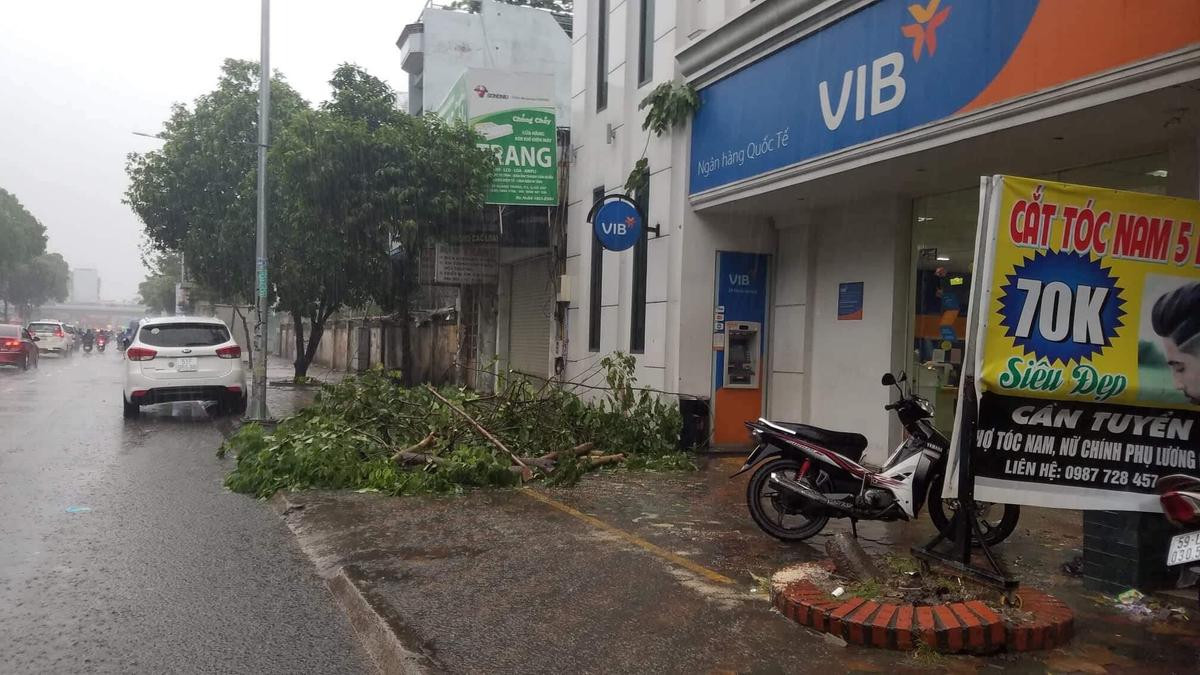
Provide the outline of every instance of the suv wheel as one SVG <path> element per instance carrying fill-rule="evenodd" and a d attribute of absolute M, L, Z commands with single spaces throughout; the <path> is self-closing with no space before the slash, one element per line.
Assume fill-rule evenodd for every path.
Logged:
<path fill-rule="evenodd" d="M 137 418 L 140 414 L 140 406 L 129 402 L 123 398 L 123 414 L 124 418 L 129 419 Z"/>
<path fill-rule="evenodd" d="M 247 407 L 247 398 L 245 394 L 238 396 L 232 396 L 227 398 L 222 401 L 221 411 L 225 414 L 232 415 L 244 415 Z"/>

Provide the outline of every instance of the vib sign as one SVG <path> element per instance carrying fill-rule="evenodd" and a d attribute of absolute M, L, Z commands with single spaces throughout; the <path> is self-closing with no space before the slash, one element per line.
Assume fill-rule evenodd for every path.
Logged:
<path fill-rule="evenodd" d="M 921 0 L 880 0 L 826 26 L 700 90 L 701 105 L 693 121 L 689 193 L 696 194 L 846 148 L 1048 88 L 1129 63 L 1200 43 L 1200 0 Z"/>

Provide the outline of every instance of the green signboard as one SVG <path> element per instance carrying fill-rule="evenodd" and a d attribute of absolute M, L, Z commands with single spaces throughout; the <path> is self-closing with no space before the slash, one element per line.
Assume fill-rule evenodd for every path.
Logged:
<path fill-rule="evenodd" d="M 448 119 L 466 119 L 480 135 L 480 146 L 492 150 L 497 162 L 492 185 L 486 200 L 488 204 L 553 206 L 558 203 L 557 141 L 553 77 L 549 75 L 469 68 L 451 90 L 439 109 L 439 114 Z"/>

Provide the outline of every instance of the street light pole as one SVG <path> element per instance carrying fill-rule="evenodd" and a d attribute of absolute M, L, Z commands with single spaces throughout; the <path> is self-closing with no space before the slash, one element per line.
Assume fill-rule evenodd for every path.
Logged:
<path fill-rule="evenodd" d="M 261 0 L 261 39 L 257 165 L 256 277 L 255 290 L 257 313 L 254 348 L 255 353 L 251 401 L 252 407 L 247 419 L 263 421 L 270 419 L 266 400 L 267 382 L 268 292 L 266 197 L 266 168 L 268 144 L 268 126 L 270 103 L 269 32 L 270 0 Z"/>

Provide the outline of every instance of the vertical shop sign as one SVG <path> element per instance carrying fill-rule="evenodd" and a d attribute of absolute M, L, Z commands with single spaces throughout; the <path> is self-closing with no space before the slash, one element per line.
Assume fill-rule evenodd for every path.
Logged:
<path fill-rule="evenodd" d="M 451 120 L 465 119 L 481 137 L 478 145 L 492 152 L 497 160 L 491 187 L 485 201 L 490 204 L 555 206 L 558 202 L 557 138 L 553 75 L 548 74 L 520 73 L 488 69 L 468 68 L 446 96 L 438 110 L 439 115 Z"/>
<path fill-rule="evenodd" d="M 1200 476 L 1200 202 L 1189 200 L 1003 176 L 992 179 L 986 211 L 979 308 L 971 338 L 981 346 L 974 359 L 979 397 L 978 423 L 971 440 L 978 499 L 1064 508 L 1159 511 L 1153 487 L 1160 478 L 1174 474 Z"/>

